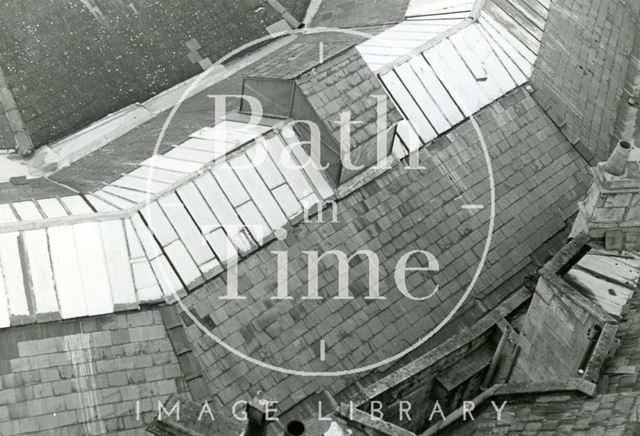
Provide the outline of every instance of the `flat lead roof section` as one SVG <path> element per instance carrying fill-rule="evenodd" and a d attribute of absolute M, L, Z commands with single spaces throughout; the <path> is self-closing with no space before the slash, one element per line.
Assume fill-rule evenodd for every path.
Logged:
<path fill-rule="evenodd" d="M 563 277 L 565 281 L 569 282 L 584 295 L 611 315 L 621 318 L 624 307 L 633 295 L 640 281 L 640 258 L 629 255 L 602 250 L 592 250 L 578 261 Z"/>
<path fill-rule="evenodd" d="M 475 2 L 474 0 L 448 0 L 436 1 L 414 0 L 409 6 L 406 21 L 399 24 L 372 38 L 361 44 L 357 48 L 359 52 L 372 71 L 377 72 L 388 65 L 407 55 L 445 32 L 469 19 Z"/>
<path fill-rule="evenodd" d="M 187 141 L 164 155 L 152 158 L 130 173 L 90 195 L 29 201 L 0 206 L 0 292 L 0 328 L 27 323 L 106 314 L 164 300 L 170 302 L 223 271 L 228 263 L 269 240 L 276 230 L 298 219 L 304 211 L 333 196 L 333 190 L 318 169 L 305 163 L 309 158 L 297 145 L 299 140 L 292 131 L 285 135 L 267 128 L 232 122 L 198 131 Z M 214 160 L 233 151 L 224 162 Z M 215 129 L 226 129 L 227 136 Z"/>
<path fill-rule="evenodd" d="M 377 69 L 380 79 L 399 110 L 414 132 L 408 132 L 406 128 L 398 130 L 400 149 L 394 149 L 394 155 L 401 157 L 416 149 L 415 142 L 426 144 L 507 93 L 527 82 L 532 73 L 540 47 L 544 28 L 548 14 L 549 1 L 533 0 L 529 3 L 522 0 L 487 0 L 477 20 L 470 20 L 454 32 L 441 36 L 411 55 L 402 57 L 383 67 L 378 64 L 371 66 Z"/>
<path fill-rule="evenodd" d="M 405 19 L 410 20 L 417 20 L 425 18 L 452 19 L 464 18 L 468 17 L 476 2 L 475 0 L 412 0 L 409 4 L 405 15 Z"/>

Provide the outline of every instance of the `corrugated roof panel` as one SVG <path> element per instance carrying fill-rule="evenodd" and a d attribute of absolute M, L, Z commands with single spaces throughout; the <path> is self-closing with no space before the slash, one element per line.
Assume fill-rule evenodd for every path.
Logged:
<path fill-rule="evenodd" d="M 319 195 L 321 199 L 327 199 L 334 195 L 333 189 L 328 183 L 324 175 L 320 170 L 320 164 L 317 159 L 313 159 L 299 144 L 294 144 L 294 139 L 295 135 L 291 135 L 287 136 L 285 133 L 285 138 L 290 140 L 288 149 L 290 149 L 292 155 L 297 161 L 299 166 L 303 168 L 303 170 L 311 184 Z"/>
<path fill-rule="evenodd" d="M 142 203 L 146 201 L 148 197 L 147 193 L 127 188 L 124 188 L 112 185 L 108 185 L 101 190 L 115 196 L 129 201 L 135 204 Z"/>
<path fill-rule="evenodd" d="M 269 225 L 274 230 L 283 226 L 287 223 L 287 219 L 264 182 L 260 177 L 247 157 L 243 154 L 232 160 L 230 164 L 249 193 L 252 199 Z"/>
<path fill-rule="evenodd" d="M 285 183 L 285 181 L 279 169 L 269 155 L 263 144 L 260 142 L 250 149 L 246 151 L 246 155 L 250 160 L 252 164 L 257 170 L 269 189 L 273 189 Z"/>
<path fill-rule="evenodd" d="M 178 236 L 173 226 L 157 202 L 154 201 L 146 205 L 139 211 L 145 219 L 147 225 L 162 246 L 166 246 L 178 239 Z"/>
<path fill-rule="evenodd" d="M 397 127 L 396 132 L 398 136 L 409 153 L 413 152 L 419 149 L 422 144 L 420 138 L 409 122 L 404 120 L 399 123 Z"/>
<path fill-rule="evenodd" d="M 200 268 L 215 258 L 214 254 L 207 244 L 203 234 L 185 208 L 183 204 L 175 194 L 161 198 L 158 202 L 174 227 L 180 238 L 195 261 Z M 202 207 L 202 205 L 191 205 L 191 208 Z M 204 205 L 207 210 L 208 206 Z"/>
<path fill-rule="evenodd" d="M 33 201 L 24 201 L 22 202 L 17 202 L 12 204 L 13 209 L 21 220 L 26 221 L 32 221 L 41 220 L 44 218 L 38 209 Z"/>
<path fill-rule="evenodd" d="M 467 66 L 474 76 L 478 85 L 489 98 L 485 105 L 495 100 L 515 88 L 517 84 L 511 77 L 505 67 L 494 52 L 486 39 L 482 34 L 478 25 L 474 24 L 451 36 L 449 40 L 454 46 Z"/>
<path fill-rule="evenodd" d="M 365 61 L 372 71 L 376 72 L 385 66 L 392 63 L 416 49 L 422 46 L 443 32 L 463 21 L 466 17 L 455 20 L 434 20 L 406 21 L 395 26 L 359 45 L 357 49 Z"/>
<path fill-rule="evenodd" d="M 140 163 L 140 166 L 151 168 L 154 168 L 172 171 L 180 173 L 187 174 L 197 171 L 202 165 L 198 163 L 190 162 L 182 160 L 169 158 L 162 155 L 156 155 Z"/>
<path fill-rule="evenodd" d="M 470 12 L 474 6 L 475 0 L 411 0 L 408 6 L 405 16 L 407 17 L 426 16 L 435 14 L 458 13 Z"/>
<path fill-rule="evenodd" d="M 66 207 L 70 214 L 75 215 L 79 215 L 90 214 L 94 212 L 86 201 L 82 196 L 78 195 L 62 197 L 61 196 L 60 200 Z"/>
<path fill-rule="evenodd" d="M 104 249 L 106 263 L 110 281 L 114 307 L 119 307 L 130 308 L 138 304 L 130 261 L 130 255 L 128 249 L 122 220 L 109 221 L 101 222 L 100 227 Z"/>
<path fill-rule="evenodd" d="M 80 275 L 86 296 L 87 312 L 89 316 L 111 313 L 114 311 L 113 300 L 111 292 L 111 286 L 107 269 L 99 223 L 88 222 L 79 224 L 73 226 L 80 269 Z"/>
<path fill-rule="evenodd" d="M 141 303 L 147 303 L 160 301 L 164 298 L 162 290 L 159 285 L 156 277 L 147 258 L 138 258 L 131 261 L 131 262 L 138 299 Z"/>
<path fill-rule="evenodd" d="M 223 229 L 217 229 L 206 236 L 208 242 L 215 252 L 218 259 L 222 262 L 227 262 L 238 257 L 238 251 Z"/>
<path fill-rule="evenodd" d="M 0 262 L 2 268 L 5 286 L 9 297 L 9 306 L 12 317 L 21 317 L 30 316 L 31 314 L 24 285 L 24 281 L 20 252 L 18 246 L 19 233 L 8 233 L 0 235 Z"/>
<path fill-rule="evenodd" d="M 393 140 L 392 151 L 392 155 L 398 160 L 405 158 L 408 154 L 407 148 L 404 145 L 398 134 L 395 134 Z"/>
<path fill-rule="evenodd" d="M 36 315 L 53 314 L 59 314 L 59 309 L 49 251 L 49 243 L 45 229 L 40 229 L 22 233 L 22 239 L 27 260 L 30 289 L 34 298 L 35 308 Z"/>
<path fill-rule="evenodd" d="M 144 167 L 140 167 L 128 174 L 129 176 L 134 177 L 145 180 L 151 179 L 150 180 L 167 184 L 172 184 L 183 178 L 185 174 L 181 173 L 157 168 Z"/>
<path fill-rule="evenodd" d="M 0 224 L 8 223 L 12 223 L 18 221 L 18 219 L 15 214 L 12 210 L 9 204 L 0 204 Z"/>
<path fill-rule="evenodd" d="M 242 222 L 235 210 L 211 173 L 206 173 L 194 180 L 194 183 L 216 217 L 218 222 L 225 228 L 228 234 L 233 235 L 237 234 L 241 230 Z"/>
<path fill-rule="evenodd" d="M 130 200 L 127 200 L 116 195 L 110 193 L 103 190 L 98 190 L 92 194 L 101 201 L 106 203 L 121 210 L 127 209 L 135 205 L 136 203 Z"/>
<path fill-rule="evenodd" d="M 227 163 L 222 163 L 211 170 L 211 172 L 228 199 L 234 207 L 236 207 L 250 200 L 249 195 L 233 170 Z"/>
<path fill-rule="evenodd" d="M 288 185 L 283 185 L 276 188 L 272 191 L 275 198 L 285 214 L 288 218 L 292 218 L 299 214 L 303 211 L 301 203 L 297 199 Z"/>
<path fill-rule="evenodd" d="M 47 199 L 38 200 L 37 202 L 40 208 L 47 218 L 55 218 L 67 216 L 69 215 L 62 204 L 59 199 L 55 198 L 51 198 Z"/>
<path fill-rule="evenodd" d="M 119 208 L 113 205 L 108 203 L 95 195 L 90 194 L 85 198 L 90 202 L 92 206 L 98 213 L 103 212 L 107 212 L 120 210 Z"/>
<path fill-rule="evenodd" d="M 448 92 L 465 115 L 469 116 L 476 112 L 482 105 L 482 100 L 478 94 L 474 78 L 460 59 L 458 53 L 449 45 L 446 50 L 441 43 L 426 51 L 423 55 L 440 81 L 444 84 Z"/>
<path fill-rule="evenodd" d="M 70 318 L 86 316 L 87 312 L 85 293 L 81 279 L 80 265 L 78 261 L 78 256 L 76 250 L 76 244 L 75 235 L 71 226 L 59 226 L 47 229 L 50 247 L 50 251 L 60 310 L 62 318 Z"/>
<path fill-rule="evenodd" d="M 274 136 L 268 140 L 266 147 L 271 157 L 277 164 L 284 177 L 298 199 L 306 198 L 311 195 L 317 198 L 314 190 L 310 183 L 302 172 L 294 168 L 299 165 L 280 136 Z"/>
<path fill-rule="evenodd" d="M 514 82 L 519 86 L 525 83 L 528 79 L 528 75 L 532 67 L 521 55 L 500 37 L 495 35 L 484 27 L 482 18 L 478 24 L 478 29 L 483 35 L 494 53 L 505 68 Z"/>
<path fill-rule="evenodd" d="M 176 271 L 186 286 L 202 284 L 203 278 L 199 269 L 182 241 L 178 240 L 165 248 L 166 255 L 175 268 L 175 272 L 171 269 L 167 271 L 162 270 L 164 278 L 160 277 L 158 267 L 165 268 L 168 266 L 163 262 L 152 263 L 155 272 L 166 295 L 176 293 L 183 289 L 183 285 L 179 285 L 172 279 Z M 171 292 L 168 292 L 164 285 L 170 285 Z"/>
<path fill-rule="evenodd" d="M 171 299 L 185 289 L 182 283 L 165 256 L 161 256 L 151 261 L 151 266 L 158 281 L 159 285 L 162 290 L 165 299 Z M 171 246 L 171 252 L 178 262 L 179 273 L 188 276 L 188 271 L 192 272 L 196 278 L 200 276 L 192 263 L 179 257 L 183 255 L 188 255 L 182 244 L 178 240 Z"/>
<path fill-rule="evenodd" d="M 537 52 L 542 38 L 544 26 L 544 20 L 535 14 L 520 0 L 487 0 L 484 11 L 493 14 L 498 21 L 503 21 L 503 25 L 509 22 L 518 24 L 510 29 L 521 41 Z"/>
<path fill-rule="evenodd" d="M 427 90 L 434 100 L 436 104 L 440 109 L 445 117 L 451 125 L 455 125 L 464 119 L 464 116 L 449 93 L 426 60 L 422 54 L 415 57 L 408 62 L 422 83 L 422 86 Z"/>
<path fill-rule="evenodd" d="M 124 220 L 125 230 L 130 257 L 130 261 L 133 273 L 134 281 L 139 302 L 159 301 L 163 297 L 162 292 L 148 260 L 145 254 L 141 243 L 130 219 Z"/>
<path fill-rule="evenodd" d="M 259 244 L 263 244 L 271 232 L 271 229 L 260 213 L 257 207 L 252 202 L 248 202 L 237 208 L 237 212 L 253 237 Z"/>
<path fill-rule="evenodd" d="M 126 175 L 121 178 L 114 181 L 111 185 L 118 187 L 124 188 L 145 193 L 155 193 L 159 192 L 167 187 L 169 185 L 167 183 L 159 182 L 154 181 L 150 179 L 143 179 Z"/>
<path fill-rule="evenodd" d="M 221 226 L 214 214 L 194 183 L 188 183 L 177 190 L 177 193 L 183 203 L 203 233 L 207 234 L 212 230 Z"/>
<path fill-rule="evenodd" d="M 411 123 L 420 136 L 424 144 L 436 138 L 437 134 L 411 94 L 399 77 L 395 71 L 391 71 L 381 76 L 381 79 L 403 116 Z"/>
<path fill-rule="evenodd" d="M 537 0 L 531 0 L 533 1 L 521 2 L 524 6 L 528 7 L 535 13 L 546 21 L 549 11 L 550 4 L 550 0 L 543 0 L 545 1 Z"/>
<path fill-rule="evenodd" d="M 0 262 L 0 328 L 5 328 L 10 326 L 9 294 L 7 290 L 5 284 L 3 277 L 2 265 Z"/>
<path fill-rule="evenodd" d="M 227 147 L 217 147 L 217 143 L 215 140 L 211 140 L 196 138 L 191 138 L 186 141 L 180 144 L 180 147 L 189 149 L 202 151 L 215 153 L 216 155 L 220 155 L 221 151 L 223 154 Z"/>
<path fill-rule="evenodd" d="M 249 142 L 269 131 L 269 127 L 245 123 L 229 121 L 224 121 L 213 127 L 206 127 L 199 130 L 190 135 L 190 137 L 203 140 L 216 141 L 215 150 L 223 154 L 229 153 L 240 146 Z"/>
<path fill-rule="evenodd" d="M 143 222 L 140 215 L 136 214 L 131 217 L 131 221 L 138 239 L 143 247 L 146 256 L 150 261 L 163 254 L 162 253 L 161 248 L 151 232 Z"/>
<path fill-rule="evenodd" d="M 490 7 L 488 12 L 493 11 L 496 13 L 483 13 L 478 22 L 483 22 L 490 31 L 495 35 L 502 38 L 527 60 L 528 63 L 534 65 L 540 45 L 540 43 L 523 29 L 510 17 L 497 7 Z"/>
<path fill-rule="evenodd" d="M 168 152 L 163 156 L 165 156 L 176 159 L 204 164 L 208 163 L 214 160 L 220 156 L 216 152 L 208 151 L 196 150 L 181 146 L 177 146 Z"/>
<path fill-rule="evenodd" d="M 408 62 L 396 67 L 396 72 L 399 78 L 411 93 L 423 113 L 438 134 L 445 132 L 453 126 L 448 120 L 443 112 L 437 104 L 416 74 Z"/>

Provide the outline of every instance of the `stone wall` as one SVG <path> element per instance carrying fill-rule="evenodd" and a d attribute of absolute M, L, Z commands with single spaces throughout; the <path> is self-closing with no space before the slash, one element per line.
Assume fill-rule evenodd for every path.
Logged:
<path fill-rule="evenodd" d="M 633 43 L 637 28 L 633 15 L 625 2 L 618 0 L 556 0 L 551 2 L 551 8 L 540 51 L 531 83 L 536 90 L 534 95 L 536 99 L 585 158 L 593 164 L 607 158 L 611 145 L 610 138 L 615 125 L 617 112 L 623 91 Z"/>
<path fill-rule="evenodd" d="M 157 0 L 73 0 L 61 2 L 5 2 L 0 20 L 0 57 L 9 84 L 33 141 L 37 147 L 58 139 L 132 103 L 142 101 L 202 71 L 199 59 L 216 60 L 241 45 L 267 34 L 266 27 L 282 19 L 267 2 L 256 0 L 217 0 L 208 2 L 182 1 L 165 2 Z M 283 3 L 290 7 L 298 19 L 303 19 L 308 0 L 289 1 Z"/>
<path fill-rule="evenodd" d="M 170 394 L 185 391 L 180 368 L 157 310 L 146 311 L 22 327 L 0 330 L 0 435 L 39 435 L 55 431 L 65 434 L 145 434 L 144 426 L 154 418 L 158 401 L 164 402 Z"/>
<path fill-rule="evenodd" d="M 637 435 L 640 430 L 638 419 L 638 412 L 640 401 L 635 393 L 627 392 L 604 395 L 599 395 L 593 398 L 578 397 L 566 394 L 551 394 L 523 400 L 518 398 L 508 399 L 499 422 L 494 408 L 488 404 L 482 410 L 474 414 L 475 420 L 460 421 L 444 431 L 441 435 L 462 436 L 514 435 L 530 436 L 559 434 L 566 435 L 592 434 L 601 435 Z"/>
<path fill-rule="evenodd" d="M 527 381 L 540 382 L 581 377 L 577 370 L 584 369 L 585 359 L 588 355 L 597 336 L 597 329 L 601 328 L 601 323 L 560 291 L 555 290 L 542 278 L 539 282 L 522 329 L 521 345 L 522 349 L 513 376 L 514 383 Z"/>
<path fill-rule="evenodd" d="M 433 391 L 435 379 L 439 372 L 457 363 L 461 362 L 473 352 L 487 342 L 488 332 L 444 357 L 418 374 L 404 381 L 373 400 L 383 402 L 383 410 L 384 420 L 414 433 L 419 434 L 427 428 L 440 420 L 440 416 L 437 412 L 430 420 L 437 398 Z M 408 420 L 406 415 L 400 415 L 400 402 L 407 402 L 411 404 L 411 409 L 407 415 L 412 419 Z M 358 408 L 369 413 L 371 403 L 367 402 Z M 446 416 L 454 410 L 446 410 L 446 404 L 440 403 Z M 472 393 L 469 397 L 465 396 L 465 401 L 475 397 Z"/>

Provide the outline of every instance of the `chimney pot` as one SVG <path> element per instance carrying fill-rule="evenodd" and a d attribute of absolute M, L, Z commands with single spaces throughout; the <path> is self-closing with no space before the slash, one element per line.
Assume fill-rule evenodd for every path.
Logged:
<path fill-rule="evenodd" d="M 606 172 L 614 176 L 620 176 L 624 175 L 629 157 L 631 149 L 631 144 L 626 141 L 620 141 L 615 148 L 613 152 L 605 164 L 604 169 Z"/>
<path fill-rule="evenodd" d="M 285 430 L 284 436 L 303 436 L 305 433 L 305 426 L 303 422 L 297 420 L 293 420 L 288 423 Z"/>

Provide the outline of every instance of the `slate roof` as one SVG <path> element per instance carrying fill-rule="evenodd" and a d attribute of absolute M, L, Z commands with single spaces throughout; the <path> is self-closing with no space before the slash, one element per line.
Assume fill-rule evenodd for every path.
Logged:
<path fill-rule="evenodd" d="M 48 198 L 54 195 L 62 196 L 70 192 L 64 186 L 82 192 L 91 192 L 131 171 L 141 162 L 150 157 L 153 153 L 159 133 L 168 115 L 167 111 L 80 160 L 50 176 L 51 181 L 44 179 L 30 179 L 26 185 L 15 186 L 9 183 L 0 183 L 0 203 Z M 363 38 L 334 33 L 315 35 L 301 35 L 294 41 L 264 59 L 246 68 L 208 89 L 186 100 L 177 113 L 157 152 L 164 153 L 171 149 L 171 145 L 181 143 L 192 133 L 201 128 L 211 125 L 214 114 L 209 95 L 241 94 L 243 77 L 248 76 L 286 77 L 292 72 L 300 74 L 319 63 L 319 41 L 326 41 L 324 47 L 325 59 L 362 40 Z M 229 99 L 227 109 L 231 113 L 239 108 L 238 100 Z"/>
<path fill-rule="evenodd" d="M 377 162 L 377 136 L 391 137 L 394 125 L 403 119 L 389 98 L 385 102 L 387 116 L 383 127 L 379 127 L 378 101 L 374 96 L 385 95 L 385 91 L 376 76 L 372 74 L 368 66 L 355 48 L 351 48 L 337 55 L 330 61 L 297 78 L 298 85 L 336 140 L 340 144 L 340 114 L 346 111 L 350 112 L 353 124 L 351 128 L 350 159 L 355 166 L 369 167 Z M 343 169 L 339 183 L 343 183 L 357 175 L 361 171 Z"/>
<path fill-rule="evenodd" d="M 627 393 L 601 395 L 594 398 L 573 398 L 569 395 L 543 395 L 531 400 L 519 401 L 515 403 L 508 403 L 502 417 L 502 422 L 497 422 L 495 411 L 491 407 L 485 408 L 475 422 L 468 421 L 466 427 L 453 429 L 440 433 L 457 436 L 520 435 L 530 436 L 537 435 L 635 435 L 640 429 L 637 420 L 637 411 L 640 404 L 636 395 Z"/>
<path fill-rule="evenodd" d="M 400 22 L 404 17 L 408 6 L 411 0 L 355 0 L 347 2 L 339 0 L 323 0 L 317 13 L 311 23 L 311 27 L 323 27 L 354 28 L 371 26 L 385 24 L 394 24 Z"/>
<path fill-rule="evenodd" d="M 470 122 L 465 120 L 418 152 L 428 171 L 410 172 L 399 165 L 338 201 L 341 222 L 318 224 L 293 223 L 287 227 L 289 237 L 257 249 L 240 263 L 240 292 L 260 301 L 261 306 L 218 300 L 224 281 L 218 276 L 187 296 L 186 301 L 203 324 L 224 336 L 233 345 L 270 362 L 308 369 L 338 369 L 368 363 L 401 349 L 440 321 L 470 277 L 469 269 L 477 263 L 486 230 L 487 209 L 473 213 L 459 207 L 468 199 L 487 205 L 487 182 L 477 137 Z M 586 164 L 565 135 L 525 89 L 520 86 L 480 110 L 475 116 L 487 141 L 494 165 L 497 199 L 496 228 L 488 262 L 472 297 L 445 333 L 460 331 L 521 286 L 523 276 L 539 267 L 556 235 L 564 236 L 567 223 L 575 213 L 577 201 L 587 189 Z M 293 259 L 301 250 L 337 248 L 350 252 L 364 247 L 379 251 L 383 267 L 382 291 L 390 300 L 373 302 L 355 301 L 353 306 L 338 306 L 332 301 L 271 303 L 266 297 L 274 290 L 273 259 L 267 251 L 288 248 Z M 199 365 L 198 386 L 205 386 L 217 409 L 258 389 L 279 400 L 284 410 L 324 387 L 337 395 L 353 386 L 359 377 L 305 379 L 268 372 L 248 364 L 224 351 L 183 316 L 171 332 L 185 331 L 186 337 L 170 337 L 176 354 L 187 351 Z M 162 121 L 161 116 L 127 138 L 139 138 L 134 148 L 126 137 L 94 154 L 103 162 L 115 161 L 102 168 L 90 159 L 55 176 L 90 191 L 121 176 L 122 170 L 147 158 L 153 142 L 150 133 L 156 132 Z M 432 279 L 441 286 L 436 299 L 424 305 L 408 304 L 390 290 L 392 265 L 400 253 L 428 246 L 445 268 Z M 188 134 L 204 126 L 204 97 L 196 98 L 163 149 L 168 150 L 171 142 L 181 142 Z M 361 296 L 366 290 L 366 262 L 359 262 L 351 271 L 352 292 Z M 290 267 L 290 289 L 302 289 L 306 283 L 303 263 L 294 261 Z M 321 336 L 335 341 L 325 363 L 319 362 L 317 349 Z M 336 278 L 330 263 L 323 264 L 322 286 L 334 290 Z M 422 276 L 409 277 L 409 288 L 417 293 L 426 291 Z M 221 90 L 239 84 L 239 74 L 220 85 Z M 381 372 L 371 372 L 365 381 L 381 377 Z M 343 60 L 338 57 L 330 59 L 326 69 Z M 186 363 L 181 359 L 181 371 L 187 373 Z M 7 418 L 2 423 L 8 428 L 12 425 Z M 459 198 L 464 185 L 466 198 Z M 17 380 L 23 389 L 27 380 Z"/>
<path fill-rule="evenodd" d="M 294 260 L 302 250 L 340 248 L 350 253 L 362 248 L 379 249 L 383 272 L 389 273 L 399 253 L 428 246 L 445 267 L 432 279 L 440 285 L 438 300 L 422 305 L 410 304 L 394 296 L 389 278 L 382 278 L 382 293 L 393 300 L 339 308 L 332 301 L 316 302 L 293 301 L 288 304 L 247 305 L 240 302 L 224 302 L 217 298 L 224 286 L 222 279 L 215 279 L 184 299 L 205 324 L 249 354 L 257 352 L 268 362 L 310 369 L 338 369 L 375 362 L 376 358 L 393 354 L 434 326 L 452 305 L 469 279 L 470 270 L 478 259 L 488 218 L 486 211 L 470 214 L 460 208 L 459 192 L 429 157 L 434 156 L 459 174 L 474 201 L 487 201 L 484 168 L 478 158 L 477 138 L 469 123 L 464 123 L 431 147 L 421 151 L 422 160 L 429 170 L 416 174 L 397 167 L 339 202 L 340 224 L 300 224 L 290 231 L 287 240 L 268 245 L 240 264 L 240 293 L 252 296 L 251 301 L 264 301 L 274 289 L 273 260 L 268 251 L 287 249 Z M 575 213 L 574 201 L 586 192 L 583 161 L 525 91 L 518 90 L 477 114 L 477 119 L 490 142 L 490 153 L 497 159 L 494 163 L 498 195 L 496 236 L 487 264 L 474 293 L 486 307 L 492 307 L 522 283 L 517 281 L 500 290 L 500 285 L 522 270 L 534 269 L 537 250 L 544 249 L 545 239 L 565 230 L 565 220 Z M 337 394 L 350 384 L 350 378 L 305 380 L 278 374 L 248 365 L 213 344 L 195 325 L 187 326 L 187 336 L 199 361 L 203 363 L 204 376 L 222 405 L 239 398 L 251 387 L 283 400 L 283 408 L 324 387 Z M 355 295 L 365 292 L 367 263 L 362 261 L 353 271 L 350 282 Z M 335 354 L 322 366 L 317 359 L 318 344 L 321 336 L 336 344 Z M 292 289 L 304 289 L 307 282 L 303 265 L 297 262 L 290 269 Z M 321 287 L 336 289 L 336 277 L 328 272 L 333 265 L 327 264 L 323 269 Z M 424 281 L 408 279 L 412 292 L 424 292 Z M 465 314 L 463 323 L 473 323 L 475 316 L 472 311 Z"/>
<path fill-rule="evenodd" d="M 268 34 L 267 28 L 283 18 L 271 5 L 254 0 L 237 3 L 215 4 L 201 3 L 167 4 L 161 1 L 120 3 L 74 1 L 61 4 L 41 4 L 28 8 L 18 4 L 7 4 L 2 18 L 0 49 L 8 81 L 35 147 L 51 143 L 127 105 L 142 101 L 202 71 L 199 61 L 209 58 L 214 61 L 244 43 Z M 294 5 L 288 0 L 284 4 L 301 20 L 309 1 L 297 0 Z M 68 29 L 63 38 L 54 31 L 60 28 Z M 45 74 L 50 80 L 40 80 Z"/>
<path fill-rule="evenodd" d="M 0 150 L 11 150 L 15 148 L 15 139 L 7 118 L 4 111 L 0 111 Z"/>

